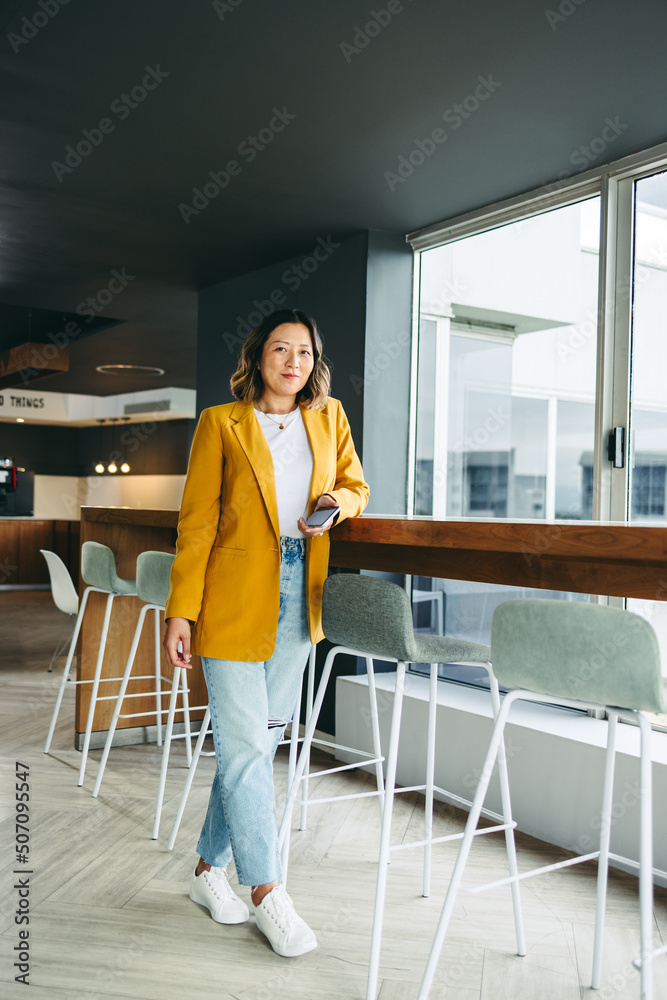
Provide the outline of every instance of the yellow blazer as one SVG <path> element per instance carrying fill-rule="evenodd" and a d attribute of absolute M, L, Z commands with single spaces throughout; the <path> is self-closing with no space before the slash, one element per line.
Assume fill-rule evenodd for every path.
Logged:
<path fill-rule="evenodd" d="M 193 651 L 207 657 L 259 662 L 268 659 L 274 651 L 279 611 L 280 544 L 278 513 L 272 455 L 254 412 L 253 402 L 235 402 L 204 409 L 194 434 L 180 514 L 176 555 L 171 574 L 165 617 L 183 617 L 194 622 Z M 329 397 L 322 411 L 300 407 L 314 460 L 308 507 L 310 514 L 322 493 L 330 494 L 340 507 L 340 520 L 360 514 L 368 502 L 369 490 L 353 443 L 347 418 L 339 401 Z M 310 635 L 313 643 L 323 638 L 321 623 L 322 588 L 328 572 L 329 536 L 327 532 L 306 541 L 306 584 Z"/>

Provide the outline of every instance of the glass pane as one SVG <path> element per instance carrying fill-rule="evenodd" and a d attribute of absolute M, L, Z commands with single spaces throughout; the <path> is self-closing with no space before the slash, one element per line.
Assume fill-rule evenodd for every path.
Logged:
<path fill-rule="evenodd" d="M 531 597 L 583 601 L 588 601 L 590 596 L 576 593 L 566 593 L 478 583 L 472 581 L 448 580 L 413 577 L 413 618 L 416 632 L 442 632 L 449 637 L 490 644 L 493 612 L 500 603 L 513 599 Z M 488 687 L 488 675 L 482 667 L 444 664 L 439 664 L 439 678 L 482 687 Z M 428 672 L 430 668 L 428 664 L 413 664 L 412 668 L 417 672 Z"/>
<path fill-rule="evenodd" d="M 667 172 L 636 182 L 634 285 L 632 347 L 630 432 L 630 516 L 632 520 L 664 524 L 667 516 L 665 491 L 667 466 L 667 324 L 665 317 L 667 305 Z"/>
<path fill-rule="evenodd" d="M 442 517 L 462 517 L 531 519 L 590 519 L 592 502 L 600 203 L 595 198 L 422 253 L 421 264 L 419 365 L 417 375 L 417 428 L 415 513 Z M 454 580 L 413 578 L 413 605 L 416 628 L 488 644 L 494 608 L 508 598 L 533 596 L 586 601 L 589 595 L 548 592 Z M 440 664 L 440 677 L 482 687 L 488 683 L 485 670 Z"/>
<path fill-rule="evenodd" d="M 417 452 L 415 512 L 439 517 L 530 518 L 582 519 L 591 515 L 597 317 L 599 198 L 595 198 L 422 253 L 420 303 L 421 313 L 417 400 Z"/>
<path fill-rule="evenodd" d="M 437 325 L 435 321 L 422 318 L 420 323 L 418 361 L 418 382 L 420 389 L 420 403 L 417 421 L 416 436 L 415 503 L 415 514 L 428 515 L 432 513 L 432 492 L 434 457 L 435 370 L 435 357 Z"/>
<path fill-rule="evenodd" d="M 635 247 L 633 303 L 630 428 L 630 487 L 629 508 L 631 521 L 664 525 L 667 518 L 666 501 L 667 449 L 667 326 L 666 314 L 667 302 L 667 173 L 663 172 L 637 182 L 635 186 Z M 632 599 L 627 602 L 628 609 L 648 619 L 656 630 L 662 654 L 663 672 L 667 674 L 667 604 L 663 601 L 642 601 Z M 667 717 L 657 717 L 652 721 L 667 728 Z"/>
<path fill-rule="evenodd" d="M 593 484 L 593 471 L 592 430 L 594 418 L 594 404 L 559 400 L 557 404 L 555 518 L 591 520 L 592 516 Z"/>

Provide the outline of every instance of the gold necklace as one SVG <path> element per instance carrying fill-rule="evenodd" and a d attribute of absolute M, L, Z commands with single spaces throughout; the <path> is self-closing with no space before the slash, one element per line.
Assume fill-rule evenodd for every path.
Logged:
<path fill-rule="evenodd" d="M 285 428 L 285 420 L 281 421 L 277 420 L 268 413 L 257 408 L 259 413 L 261 413 L 277 425 L 278 425 L 281 430 Z M 298 408 L 295 404 L 295 408 L 284 415 L 286 417 L 291 415 Z"/>

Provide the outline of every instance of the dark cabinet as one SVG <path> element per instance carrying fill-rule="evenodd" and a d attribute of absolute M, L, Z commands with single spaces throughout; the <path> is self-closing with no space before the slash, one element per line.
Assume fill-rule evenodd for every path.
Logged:
<path fill-rule="evenodd" d="M 80 522 L 57 520 L 10 519 L 0 518 L 0 585 L 40 585 L 49 583 L 48 569 L 39 549 L 49 549 L 57 553 L 68 568 L 76 585 L 79 571 L 79 548 Z"/>

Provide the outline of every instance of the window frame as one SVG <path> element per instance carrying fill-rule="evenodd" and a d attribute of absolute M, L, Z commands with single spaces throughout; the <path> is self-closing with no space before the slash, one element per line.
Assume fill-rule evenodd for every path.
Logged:
<path fill-rule="evenodd" d="M 667 168 L 667 142 L 575 176 L 566 172 L 555 182 L 513 198 L 502 201 L 408 234 L 406 238 L 415 254 L 413 308 L 413 331 L 410 406 L 410 442 L 406 505 L 408 514 L 414 514 L 417 407 L 417 372 L 421 259 L 422 252 L 596 196 L 601 197 L 598 293 L 597 366 L 595 408 L 595 431 L 592 520 L 624 522 L 628 519 L 630 434 L 625 435 L 623 469 L 611 468 L 606 455 L 606 439 L 613 426 L 629 427 L 632 299 L 634 252 L 634 185 L 636 181 Z M 622 606 L 622 598 L 609 598 L 609 603 Z"/>
<path fill-rule="evenodd" d="M 410 405 L 410 424 L 406 509 L 409 515 L 414 514 L 416 458 L 417 390 L 420 310 L 421 254 L 426 251 L 597 196 L 601 198 L 598 274 L 598 308 L 594 439 L 592 520 L 628 522 L 631 502 L 630 485 L 630 426 L 635 187 L 637 181 L 667 169 L 667 142 L 573 176 L 566 170 L 555 182 L 514 197 L 410 233 L 405 238 L 414 251 L 413 330 Z M 623 468 L 612 468 L 606 453 L 606 444 L 610 430 L 618 425 L 626 428 Z M 623 608 L 627 601 L 619 597 L 592 596 L 593 601 Z"/>

